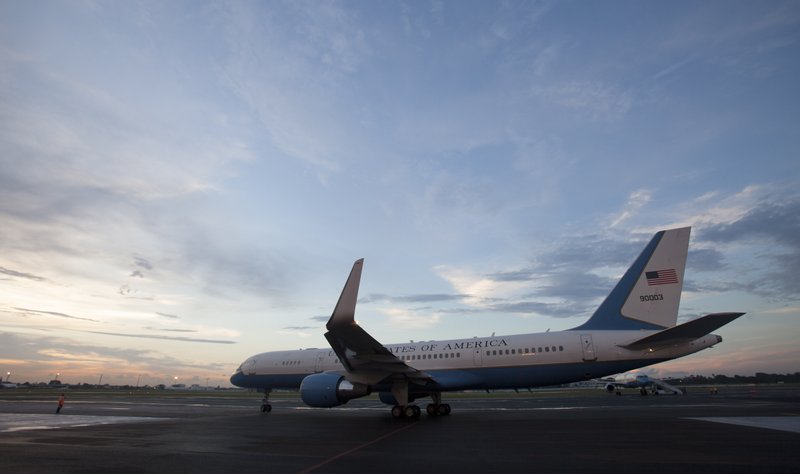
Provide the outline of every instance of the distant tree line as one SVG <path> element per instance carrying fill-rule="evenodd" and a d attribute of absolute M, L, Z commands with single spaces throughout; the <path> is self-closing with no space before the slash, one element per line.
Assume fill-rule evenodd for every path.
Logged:
<path fill-rule="evenodd" d="M 688 385 L 725 384 L 749 384 L 800 383 L 800 372 L 781 374 L 773 374 L 757 372 L 754 376 L 749 376 L 736 375 L 730 376 L 718 374 L 712 374 L 711 376 L 695 375 L 679 378 L 668 379 L 668 381 L 675 384 Z"/>

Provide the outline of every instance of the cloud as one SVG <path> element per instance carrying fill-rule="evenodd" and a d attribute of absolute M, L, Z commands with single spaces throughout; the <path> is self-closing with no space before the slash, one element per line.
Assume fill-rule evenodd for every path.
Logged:
<path fill-rule="evenodd" d="M 209 361 L 200 364 L 182 360 L 147 349 L 135 349 L 89 344 L 64 337 L 35 336 L 11 332 L 0 332 L 0 346 L 12 357 L 3 361 L 20 381 L 25 380 L 32 382 L 49 380 L 56 371 L 61 371 L 63 380 L 73 383 L 95 381 L 98 374 L 106 373 L 126 374 L 135 380 L 138 375 L 146 374 L 142 381 L 149 380 L 152 384 L 154 379 L 171 380 L 175 373 L 195 374 L 204 377 L 211 372 L 228 372 L 236 365 Z M 104 380 L 123 382 L 121 378 L 108 375 Z M 92 380 L 85 379 L 90 376 Z"/>
<path fill-rule="evenodd" d="M 28 273 L 21 272 L 4 268 L 5 267 L 0 267 L 0 274 L 3 274 L 14 277 L 19 278 L 27 279 L 35 281 L 45 281 L 46 279 L 42 277 Z"/>
<path fill-rule="evenodd" d="M 333 3 L 314 5 L 299 3 L 284 4 L 266 15 L 257 4 L 253 7 L 238 2 L 214 7 L 214 15 L 221 25 L 219 40 L 224 42 L 227 53 L 218 63 L 221 83 L 253 112 L 274 146 L 287 156 L 310 164 L 323 173 L 340 169 L 339 160 L 347 159 L 358 139 L 347 139 L 358 131 L 348 126 L 349 120 L 344 119 L 343 111 L 353 109 L 351 101 L 345 106 L 339 101 L 342 96 L 350 97 L 351 78 L 359 69 L 365 58 L 371 55 L 371 46 L 355 12 Z M 310 77 L 324 78 L 322 81 L 309 81 Z"/>
<path fill-rule="evenodd" d="M 383 294 L 371 294 L 359 299 L 359 303 L 374 303 L 378 302 L 401 303 L 421 303 L 442 302 L 459 301 L 465 298 L 467 295 L 453 294 L 424 294 L 397 296 L 394 296 Z"/>
<path fill-rule="evenodd" d="M 634 104 L 634 99 L 631 93 L 619 90 L 615 86 L 599 81 L 571 81 L 548 86 L 533 86 L 532 91 L 534 95 L 547 102 L 585 114 L 596 120 L 617 120 L 625 116 Z"/>
<path fill-rule="evenodd" d="M 800 249 L 800 204 L 800 195 L 789 196 L 769 197 L 756 203 L 752 208 L 747 210 L 744 214 L 728 222 L 720 222 L 712 223 L 701 228 L 701 236 L 703 241 L 718 242 L 729 242 L 745 240 L 756 238 L 766 238 L 778 244 L 795 249 Z"/>
<path fill-rule="evenodd" d="M 434 326 L 439 323 L 441 317 L 439 313 L 431 312 L 421 313 L 409 310 L 398 308 L 378 308 L 378 311 L 388 316 L 391 324 L 397 327 L 405 329 L 428 328 Z"/>
<path fill-rule="evenodd" d="M 76 320 L 80 320 L 94 322 L 101 322 L 95 319 L 73 316 L 63 313 L 50 311 L 32 310 L 34 309 L 19 308 L 15 307 L 14 309 L 20 312 L 25 315 L 33 315 L 33 314 L 54 316 L 64 318 Z"/>
<path fill-rule="evenodd" d="M 443 266 L 437 267 L 437 273 L 457 290 L 453 300 L 465 303 L 474 311 L 537 315 L 565 318 L 590 314 L 615 285 L 622 274 L 652 236 L 653 230 L 633 225 L 642 219 L 635 212 L 653 201 L 651 190 L 639 190 L 631 194 L 623 210 L 612 219 L 612 225 L 595 231 L 562 235 L 545 251 L 541 251 L 526 264 L 485 273 Z M 690 224 L 694 226 L 693 239 L 690 245 L 688 265 L 689 271 L 683 290 L 690 293 L 747 292 L 779 300 L 794 301 L 800 293 L 800 286 L 792 276 L 800 264 L 800 198 L 791 191 L 765 193 L 766 187 L 750 186 L 733 195 L 711 192 L 682 204 L 695 215 L 678 218 L 682 225 L 658 225 L 656 230 Z M 648 219 L 670 219 L 671 210 L 648 210 Z M 383 295 L 371 295 L 375 299 L 397 302 L 401 300 Z M 766 266 L 758 260 L 760 255 L 770 263 Z"/>
<path fill-rule="evenodd" d="M 162 328 L 147 326 L 148 327 L 144 327 L 144 329 L 156 331 L 178 332 L 185 333 L 196 333 L 199 331 L 191 329 L 168 328 Z"/>
<path fill-rule="evenodd" d="M 610 227 L 615 227 L 627 220 L 641 208 L 647 204 L 652 200 L 652 194 L 647 190 L 641 189 L 631 193 L 623 211 L 615 218 L 610 225 Z"/>
<path fill-rule="evenodd" d="M 725 259 L 724 253 L 717 249 L 709 248 L 692 249 L 690 246 L 689 254 L 687 260 L 687 267 L 693 271 L 720 271 L 725 268 L 724 257 Z"/>
<path fill-rule="evenodd" d="M 192 338 L 176 336 L 150 335 L 148 334 L 134 334 L 98 331 L 83 331 L 89 333 L 122 337 L 135 338 L 178 341 L 217 344 L 236 344 L 236 341 L 220 340 L 212 339 Z"/>
<path fill-rule="evenodd" d="M 147 270 L 152 270 L 153 268 L 151 263 L 147 260 L 142 257 L 136 256 L 134 258 L 134 264 L 137 266 Z"/>
<path fill-rule="evenodd" d="M 165 313 L 159 312 L 154 313 L 160 316 L 169 319 L 180 319 L 180 317 L 176 315 Z"/>
<path fill-rule="evenodd" d="M 800 285 L 795 277 L 796 271 L 800 264 L 800 195 L 769 196 L 756 202 L 754 206 L 736 218 L 728 222 L 716 222 L 701 226 L 698 232 L 698 240 L 706 245 L 737 244 L 759 249 L 763 259 L 769 261 L 768 265 L 761 264 L 758 269 L 746 272 L 736 271 L 741 277 L 721 285 L 721 288 L 739 289 L 781 300 L 792 300 L 800 297 Z M 728 262 L 740 268 L 743 263 L 735 262 Z"/>
<path fill-rule="evenodd" d="M 288 326 L 283 328 L 284 330 L 297 331 L 301 331 L 311 329 L 319 329 L 319 327 L 317 326 Z"/>

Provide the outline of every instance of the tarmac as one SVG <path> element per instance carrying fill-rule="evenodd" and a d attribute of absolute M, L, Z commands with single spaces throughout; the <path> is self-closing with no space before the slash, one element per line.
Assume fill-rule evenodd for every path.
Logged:
<path fill-rule="evenodd" d="M 442 397 L 453 407 L 451 416 L 422 416 L 418 419 L 392 419 L 388 407 L 373 398 L 355 400 L 335 409 L 306 408 L 296 396 L 272 397 L 272 413 L 260 413 L 260 394 L 174 394 L 162 392 L 105 395 L 70 393 L 61 414 L 55 414 L 58 393 L 4 390 L 0 395 L 0 465 L 7 473 L 63 473 L 269 472 L 314 473 L 375 471 L 380 472 L 635 472 L 799 472 L 800 458 L 800 386 L 721 387 L 716 396 L 696 387 L 686 396 L 665 395 L 641 397 L 635 389 L 619 397 L 600 390 L 547 391 L 462 394 Z"/>

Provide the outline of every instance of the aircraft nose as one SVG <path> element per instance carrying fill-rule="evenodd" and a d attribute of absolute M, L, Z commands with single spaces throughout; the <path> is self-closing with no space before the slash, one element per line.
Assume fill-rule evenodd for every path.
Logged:
<path fill-rule="evenodd" d="M 721 343 L 723 340 L 722 336 L 716 335 L 717 341 L 717 343 Z"/>
<path fill-rule="evenodd" d="M 242 385 L 244 381 L 244 374 L 240 371 L 235 372 L 230 378 L 230 382 L 232 385 L 241 387 L 244 385 Z"/>

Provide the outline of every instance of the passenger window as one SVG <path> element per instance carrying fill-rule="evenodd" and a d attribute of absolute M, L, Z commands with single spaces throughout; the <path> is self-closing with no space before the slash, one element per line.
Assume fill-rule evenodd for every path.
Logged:
<path fill-rule="evenodd" d="M 512 349 L 511 352 L 512 355 L 515 355 L 515 349 Z"/>
<path fill-rule="evenodd" d="M 529 353 L 529 349 L 527 348 L 525 348 L 524 351 L 525 354 L 528 354 Z"/>
<path fill-rule="evenodd" d="M 460 357 L 460 353 L 458 353 L 456 354 L 459 359 Z"/>
<path fill-rule="evenodd" d="M 542 347 L 539 347 L 538 350 L 539 353 L 543 352 Z"/>
<path fill-rule="evenodd" d="M 507 348 L 505 351 L 506 356 L 507 355 L 509 355 L 509 351 Z"/>
<path fill-rule="evenodd" d="M 496 356 L 497 354 L 495 350 L 493 350 L 492 353 L 493 356 Z"/>
<path fill-rule="evenodd" d="M 556 348 L 554 345 L 552 348 L 553 353 L 554 352 L 556 352 Z"/>
<path fill-rule="evenodd" d="M 545 347 L 545 352 L 549 352 L 550 347 L 549 349 L 549 347 Z"/>
<path fill-rule="evenodd" d="M 564 350 L 563 346 L 559 346 L 559 351 L 563 351 Z"/>

